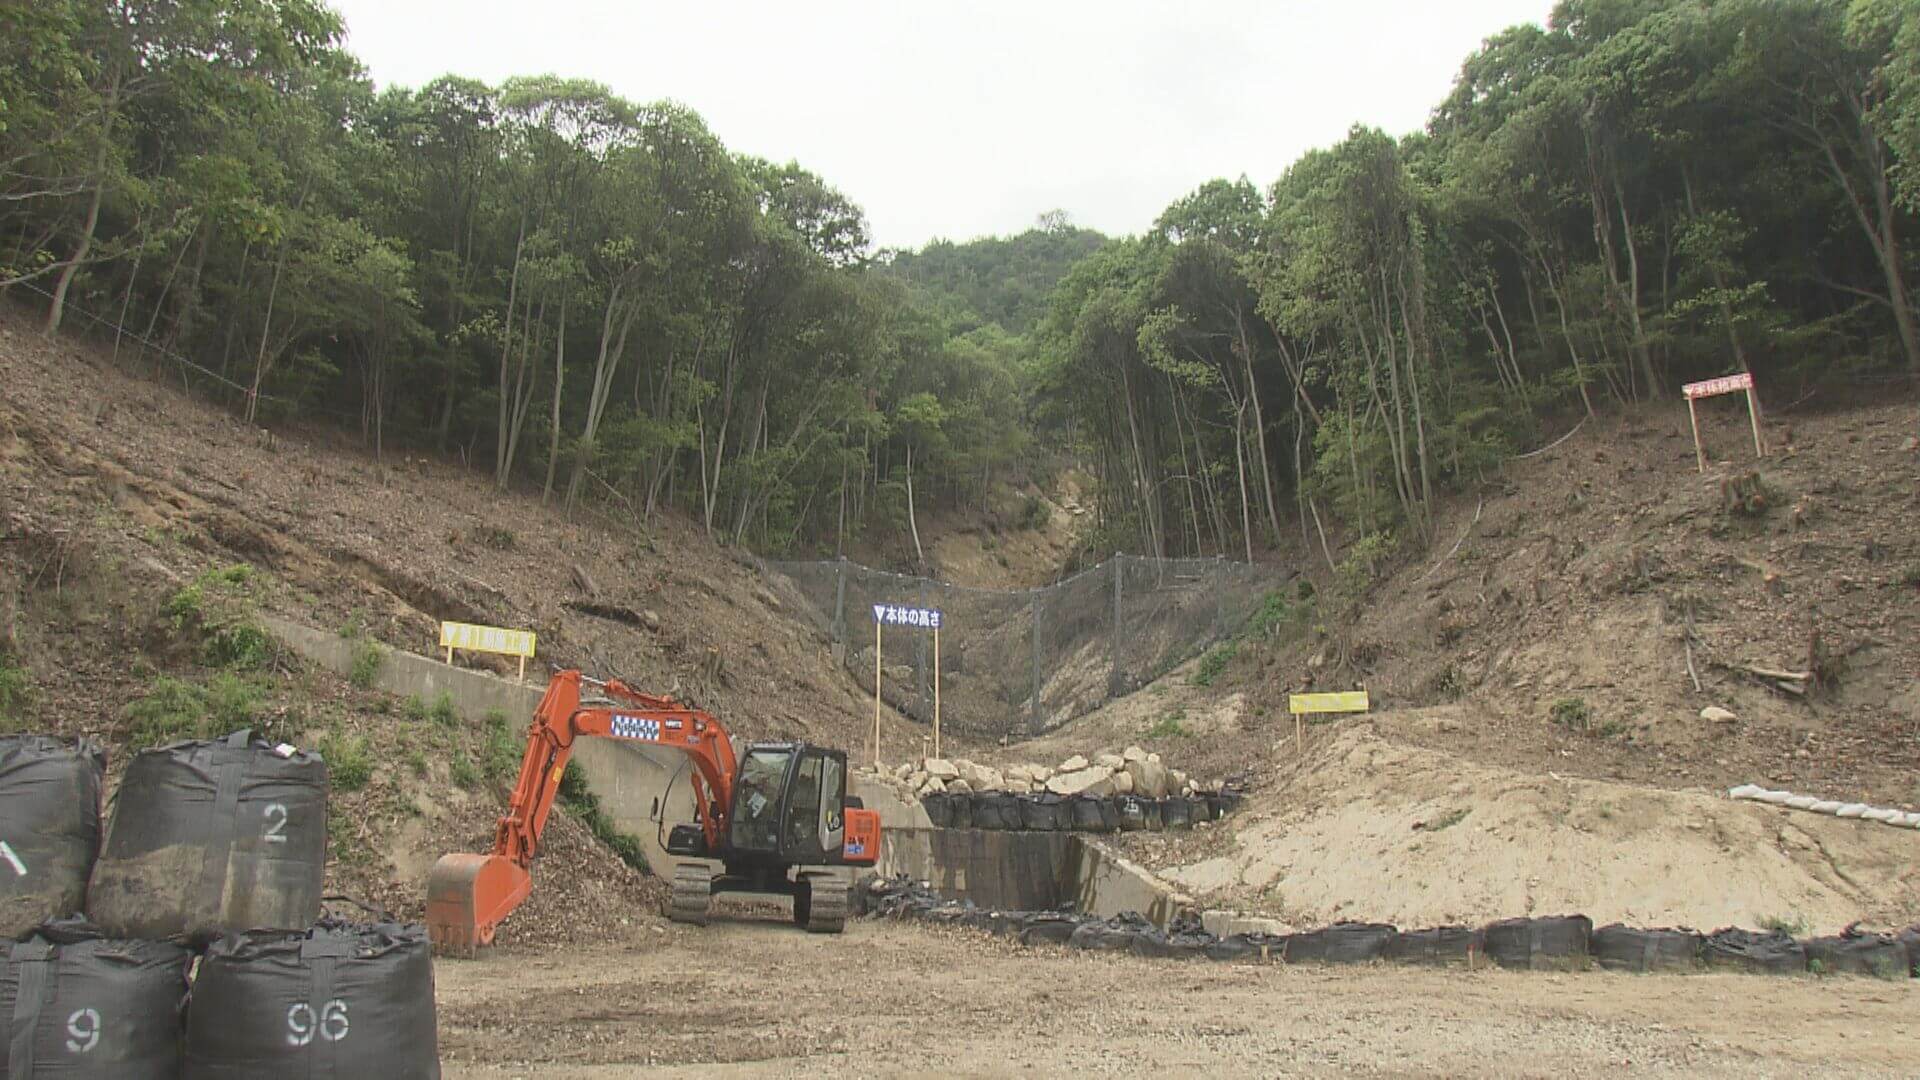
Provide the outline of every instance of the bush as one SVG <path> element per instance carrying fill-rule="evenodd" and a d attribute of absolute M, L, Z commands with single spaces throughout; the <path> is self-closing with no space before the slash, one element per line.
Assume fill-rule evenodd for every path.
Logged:
<path fill-rule="evenodd" d="M 426 703 L 416 695 L 411 695 L 402 702 L 402 714 L 405 720 L 414 723 L 425 723 L 430 717 L 431 713 Z"/>
<path fill-rule="evenodd" d="M 1185 717 L 1183 710 L 1177 710 L 1156 723 L 1145 732 L 1145 737 L 1158 739 L 1171 738 L 1183 738 L 1188 734 L 1183 725 Z"/>
<path fill-rule="evenodd" d="M 331 731 L 320 740 L 319 750 L 329 767 L 330 784 L 336 789 L 349 792 L 360 790 L 371 780 L 374 769 L 374 760 L 367 738 L 345 735 L 337 731 Z"/>
<path fill-rule="evenodd" d="M 562 778 L 558 797 L 561 804 L 582 821 L 599 840 L 611 849 L 627 864 L 643 871 L 649 870 L 642 847 L 638 839 L 620 831 L 600 808 L 597 798 L 588 788 L 583 774 L 575 765 L 569 764 Z"/>
<path fill-rule="evenodd" d="M 375 642 L 365 638 L 355 641 L 352 652 L 349 680 L 352 685 L 361 689 L 371 689 L 376 683 L 385 664 L 384 650 Z"/>
<path fill-rule="evenodd" d="M 257 670 L 270 664 L 276 655 L 273 639 L 252 617 L 251 604 L 243 588 L 253 577 L 253 569 L 243 563 L 205 572 L 170 597 L 161 609 L 177 634 L 199 639 L 200 661 L 208 666 L 241 670 Z"/>
<path fill-rule="evenodd" d="M 1042 529 L 1050 523 L 1052 512 L 1051 508 L 1045 500 L 1037 496 L 1029 495 L 1024 498 L 1016 519 L 1016 524 L 1019 529 L 1035 530 Z"/>
<path fill-rule="evenodd" d="M 451 694 L 443 691 L 435 700 L 430 711 L 431 720 L 442 726 L 451 727 L 458 725 L 459 716 Z M 489 713 L 490 721 L 493 713 Z M 505 715 L 501 713 L 503 722 Z"/>
<path fill-rule="evenodd" d="M 1229 641 L 1216 646 L 1203 655 L 1190 679 L 1191 685 L 1209 688 L 1238 653 L 1239 641 Z"/>
<path fill-rule="evenodd" d="M 265 629 L 249 620 L 244 620 L 212 628 L 208 631 L 202 650 L 202 661 L 211 666 L 239 670 L 256 670 L 266 667 L 274 658 L 274 642 Z"/>

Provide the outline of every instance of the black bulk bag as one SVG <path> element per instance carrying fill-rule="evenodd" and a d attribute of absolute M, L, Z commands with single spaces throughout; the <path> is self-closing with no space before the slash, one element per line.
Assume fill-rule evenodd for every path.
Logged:
<path fill-rule="evenodd" d="M 1164 827 L 1164 809 L 1163 800 L 1153 799 L 1140 799 L 1139 804 L 1143 813 L 1143 827 L 1148 831 L 1162 831 Z"/>
<path fill-rule="evenodd" d="M 948 793 L 947 802 L 948 823 L 946 827 L 954 829 L 974 829 L 974 796 L 968 793 Z"/>
<path fill-rule="evenodd" d="M 1222 961 L 1243 960 L 1268 960 L 1282 957 L 1290 942 L 1290 935 L 1277 935 L 1259 932 L 1232 935 L 1215 941 L 1204 949 L 1204 954 L 1210 959 Z"/>
<path fill-rule="evenodd" d="M 44 736 L 0 736 L 0 939 L 22 938 L 44 921 L 65 916 L 83 909 L 88 879 L 99 850 L 101 792 L 106 763 L 105 752 L 86 738 L 70 743 Z"/>
<path fill-rule="evenodd" d="M 1125 831 L 1140 831 L 1146 829 L 1146 808 L 1150 801 L 1138 796 L 1131 794 L 1119 796 L 1114 800 L 1120 814 L 1120 830 Z"/>
<path fill-rule="evenodd" d="M 930 792 L 922 795 L 920 801 L 928 816 L 931 826 L 937 828 L 950 828 L 952 817 L 951 807 L 956 798 L 944 792 Z M 965 795 L 958 797 L 964 801 Z"/>
<path fill-rule="evenodd" d="M 1477 929 L 1460 926 L 1445 926 L 1400 932 L 1388 947 L 1384 956 L 1391 961 L 1421 966 L 1448 966 L 1456 964 L 1471 966 L 1483 949 L 1482 937 Z"/>
<path fill-rule="evenodd" d="M 1396 928 L 1389 924 L 1342 922 L 1329 927 L 1292 935 L 1285 950 L 1284 959 L 1289 963 L 1319 963 L 1338 964 L 1366 963 L 1381 958 L 1386 954 L 1397 934 Z"/>
<path fill-rule="evenodd" d="M 181 1015 L 192 954 L 175 944 L 104 939 L 93 926 L 76 920 L 51 923 L 23 942 L 0 943 L 0 1033 L 0 1076 L 62 1078 L 66 1080 L 171 1080 L 181 1075 Z"/>
<path fill-rule="evenodd" d="M 1886 979 L 1904 979 L 1910 977 L 1910 963 L 1907 945 L 1893 934 L 1865 934 L 1850 928 L 1838 936 L 1813 938 L 1801 942 L 1806 954 L 1808 970 L 1826 974 L 1849 974 L 1866 975 Z"/>
<path fill-rule="evenodd" d="M 1190 827 L 1194 819 L 1192 812 L 1190 800 L 1183 796 L 1172 796 L 1163 801 L 1163 822 L 1165 827 L 1171 829 Z"/>
<path fill-rule="evenodd" d="M 1797 974 L 1806 972 L 1806 953 L 1801 944 L 1789 935 L 1778 931 L 1757 932 L 1736 928 L 1724 928 L 1708 936 L 1702 947 L 1702 956 L 1706 966 L 1772 974 Z"/>
<path fill-rule="evenodd" d="M 1019 939 L 1024 946 L 1042 943 L 1065 945 L 1081 924 L 1080 920 L 1072 916 L 1054 913 L 1046 913 L 1033 917 L 1020 932 Z"/>
<path fill-rule="evenodd" d="M 328 919 L 303 932 L 253 931 L 226 935 L 209 947 L 193 984 L 186 1035 L 186 1080 L 256 1080 L 261 1077 L 294 1076 L 348 1080 L 436 1080 L 440 1076 L 430 941 L 423 925 L 386 923 L 363 925 Z"/>
<path fill-rule="evenodd" d="M 1909 965 L 1909 973 L 1911 977 L 1920 978 L 1920 924 L 1906 928 L 1899 933 L 1898 938 L 1908 951 Z"/>
<path fill-rule="evenodd" d="M 1127 912 L 1104 922 L 1093 921 L 1082 924 L 1072 933 L 1067 943 L 1071 948 L 1095 951 L 1132 952 L 1141 936 L 1158 933 L 1152 923 L 1137 913 Z"/>
<path fill-rule="evenodd" d="M 1058 831 L 1070 827 L 1070 819 L 1063 813 L 1064 805 L 1060 796 L 1051 793 L 1016 796 L 1017 804 L 1020 809 L 1022 828 L 1034 831 Z"/>
<path fill-rule="evenodd" d="M 1510 919 L 1491 923 L 1483 929 L 1486 954 L 1500 967 L 1540 970 L 1577 970 L 1585 967 L 1592 930 L 1591 921 L 1584 915 Z"/>
<path fill-rule="evenodd" d="M 972 826 L 976 829 L 997 831 L 1016 830 L 1020 827 L 1019 808 L 1013 796 L 1000 792 L 976 792 L 971 794 Z"/>
<path fill-rule="evenodd" d="M 1102 810 L 1104 799 L 1082 795 L 1073 798 L 1068 806 L 1073 831 L 1090 832 L 1103 832 L 1108 831 L 1105 815 Z"/>
<path fill-rule="evenodd" d="M 318 754 L 255 740 L 244 729 L 215 742 L 187 741 L 141 752 L 132 761 L 116 795 L 106 841 L 89 885 L 87 913 L 112 936 L 180 940 L 202 945 L 226 930 L 305 928 L 320 915 L 326 854 L 327 766 Z"/>
<path fill-rule="evenodd" d="M 1693 931 L 1667 928 L 1637 929 L 1616 923 L 1595 930 L 1590 941 L 1590 953 L 1603 968 L 1639 973 L 1690 970 L 1698 968 L 1702 937 Z"/>

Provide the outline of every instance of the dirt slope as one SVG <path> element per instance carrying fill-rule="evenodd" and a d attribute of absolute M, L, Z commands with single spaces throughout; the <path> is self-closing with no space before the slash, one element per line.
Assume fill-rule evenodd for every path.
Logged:
<path fill-rule="evenodd" d="M 741 738 L 796 738 L 862 748 L 872 725 L 871 702 L 831 660 L 782 579 L 762 576 L 750 559 L 712 544 L 689 522 L 666 515 L 647 528 L 584 511 L 571 520 L 527 493 L 496 493 L 487 476 L 449 461 L 392 455 L 382 464 L 331 429 L 259 431 L 146 377 L 113 368 L 104 351 L 80 339 L 43 342 L 33 319 L 0 304 L 0 625 L 32 693 L 18 727 L 99 737 L 118 750 L 131 734 L 127 706 L 169 678 L 209 688 L 226 674 L 198 657 L 163 608 L 207 571 L 240 564 L 253 570 L 235 602 L 328 629 L 356 627 L 390 644 L 431 652 L 441 618 L 536 629 L 543 663 L 578 665 L 714 709 Z M 439 851 L 485 845 L 519 754 L 517 743 L 486 777 L 451 782 L 461 763 L 474 774 L 491 748 L 479 716 L 437 723 L 282 656 L 243 678 L 256 688 L 250 719 L 254 726 L 308 746 L 328 737 L 367 756 L 372 777 L 354 791 L 336 785 L 336 883 L 403 909 L 416 900 L 425 867 Z M 645 887 L 575 822 L 563 821 L 552 835 L 546 880 L 580 876 L 578 891 L 549 888 L 535 902 L 573 900 L 612 917 L 646 905 Z M 902 746 L 904 723 L 889 714 L 889 740 Z M 508 670 L 485 657 L 459 660 Z"/>

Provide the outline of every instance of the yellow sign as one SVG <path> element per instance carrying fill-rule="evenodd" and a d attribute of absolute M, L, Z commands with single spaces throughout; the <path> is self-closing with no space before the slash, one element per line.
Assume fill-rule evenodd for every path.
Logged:
<path fill-rule="evenodd" d="M 1294 714 L 1323 713 L 1366 712 L 1371 707 L 1366 690 L 1359 691 L 1301 694 L 1289 695 L 1290 712 Z"/>
<path fill-rule="evenodd" d="M 487 652 L 528 658 L 535 655 L 536 635 L 532 632 L 444 621 L 441 626 L 440 648 Z"/>

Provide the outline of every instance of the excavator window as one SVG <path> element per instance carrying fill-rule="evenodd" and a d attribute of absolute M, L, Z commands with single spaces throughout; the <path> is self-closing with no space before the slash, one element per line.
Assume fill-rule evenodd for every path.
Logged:
<path fill-rule="evenodd" d="M 742 850 L 775 851 L 780 847 L 780 816 L 792 751 L 784 749 L 754 749 L 747 754 L 740 767 L 731 826 L 731 846 Z"/>
<path fill-rule="evenodd" d="M 784 850 L 794 855 L 811 854 L 818 842 L 817 828 L 823 801 L 821 788 L 823 756 L 816 752 L 809 752 L 801 759 L 793 788 Z"/>
<path fill-rule="evenodd" d="M 823 852 L 830 853 L 841 851 L 844 841 L 845 763 L 837 756 L 828 755 L 823 758 L 824 766 L 819 830 Z"/>

